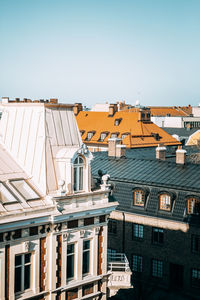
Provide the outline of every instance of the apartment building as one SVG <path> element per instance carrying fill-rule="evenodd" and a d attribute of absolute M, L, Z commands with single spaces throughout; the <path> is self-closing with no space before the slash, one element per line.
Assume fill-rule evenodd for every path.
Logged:
<path fill-rule="evenodd" d="M 118 104 L 109 104 L 109 111 L 82 111 L 82 105 L 79 103 L 74 106 L 74 111 L 83 142 L 88 146 L 91 151 L 108 151 L 108 142 L 110 138 L 119 138 L 123 140 L 123 144 L 128 148 L 136 148 L 153 147 L 157 146 L 158 142 L 163 143 L 166 145 L 180 145 L 180 142 L 169 134 L 153 123 L 150 118 L 151 118 L 150 110 L 146 108 L 137 107 L 131 110 L 118 111 Z"/>
<path fill-rule="evenodd" d="M 108 228 L 108 243 L 109 253 L 124 252 L 131 263 L 133 274 L 132 278 L 135 292 L 135 299 L 199 299 L 200 285 L 200 190 L 200 166 L 186 161 L 186 151 L 182 149 L 177 149 L 175 157 L 166 152 L 166 148 L 162 145 L 156 148 L 152 157 L 153 149 L 146 150 L 132 149 L 119 153 L 117 146 L 118 141 L 116 140 L 111 145 L 108 152 L 94 153 L 95 159 L 92 163 L 92 172 L 95 177 L 104 172 L 109 172 L 112 185 L 112 199 L 119 202 L 119 206 L 111 215 Z"/>
<path fill-rule="evenodd" d="M 82 142 L 73 112 L 73 105 L 58 104 L 56 98 L 49 101 L 33 101 L 26 99 L 12 101 L 4 98 L 0 106 L 2 113 L 0 124 L 0 300 L 27 299 L 54 299 L 58 300 L 83 299 L 106 299 L 108 277 L 107 264 L 107 219 L 109 215 L 117 206 L 117 202 L 110 202 L 108 198 L 109 194 L 109 186 L 106 179 L 97 190 L 92 184 L 91 169 L 91 161 L 93 157 L 86 145 Z"/>

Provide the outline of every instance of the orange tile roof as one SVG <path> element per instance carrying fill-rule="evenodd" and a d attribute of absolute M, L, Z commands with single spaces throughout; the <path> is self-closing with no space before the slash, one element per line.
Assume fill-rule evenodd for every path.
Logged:
<path fill-rule="evenodd" d="M 106 146 L 111 135 L 113 133 L 119 132 L 119 139 L 123 133 L 130 133 L 130 135 L 124 138 L 123 142 L 128 148 L 143 147 L 157 146 L 159 142 L 160 143 L 164 143 L 166 145 L 176 145 L 180 144 L 177 140 L 170 135 L 152 122 L 144 122 L 138 121 L 139 116 L 139 112 L 121 111 L 115 113 L 114 116 L 109 116 L 108 112 L 82 111 L 76 116 L 78 126 L 80 131 L 84 131 L 84 134 L 82 136 L 82 140 L 87 144 L 93 145 Z M 109 132 L 109 133 L 103 142 L 99 140 L 100 134 L 104 132 Z M 94 133 L 93 137 L 89 141 L 85 140 L 87 137 L 87 133 L 93 131 Z M 116 119 L 121 119 L 119 126 L 114 125 Z M 156 140 L 156 134 L 160 136 L 160 140 Z"/>
<path fill-rule="evenodd" d="M 172 107 L 168 107 L 162 106 L 164 107 L 149 107 L 151 111 L 151 115 L 156 116 L 164 116 L 168 115 L 173 116 L 190 116 L 188 115 L 192 114 L 192 108 L 191 106 L 185 107 L 176 106 Z"/>

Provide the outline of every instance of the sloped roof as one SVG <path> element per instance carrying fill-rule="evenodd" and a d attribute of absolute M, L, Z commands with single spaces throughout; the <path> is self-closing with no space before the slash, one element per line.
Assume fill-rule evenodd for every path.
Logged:
<path fill-rule="evenodd" d="M 187 144 L 189 146 L 197 145 L 199 143 L 200 139 L 200 130 L 196 130 L 189 138 Z"/>
<path fill-rule="evenodd" d="M 93 176 L 98 177 L 98 170 L 100 169 L 109 174 L 111 179 L 116 180 L 131 182 L 137 182 L 143 184 L 171 187 L 172 188 L 181 188 L 194 191 L 200 191 L 200 165 L 188 163 L 185 165 L 180 165 L 175 162 L 169 161 L 162 161 L 154 159 L 134 158 L 130 157 L 118 158 L 108 157 L 107 152 L 98 153 L 94 153 L 94 159 L 92 162 L 92 172 Z M 134 151 L 133 149 L 129 151 Z"/>
<path fill-rule="evenodd" d="M 120 111 L 115 113 L 114 116 L 109 116 L 108 112 L 81 111 L 76 117 L 79 129 L 79 130 L 84 132 L 82 136 L 82 140 L 87 144 L 97 144 L 105 146 L 108 144 L 108 140 L 111 136 L 112 133 L 119 133 L 118 137 L 121 138 L 122 134 L 129 133 L 131 134 L 123 139 L 123 143 L 128 147 L 126 148 L 149 147 L 156 146 L 160 143 L 164 143 L 166 145 L 178 145 L 179 143 L 177 140 L 157 126 L 157 125 L 152 122 L 144 122 L 138 121 L 139 117 L 139 112 L 134 112 Z M 108 132 L 108 134 L 104 141 L 99 141 L 100 134 L 104 132 Z M 93 131 L 94 133 L 93 137 L 88 142 L 87 137 L 87 133 Z M 115 124 L 115 119 L 121 119 L 120 125 L 116 126 Z M 160 139 L 156 139 L 159 135 Z"/>
<path fill-rule="evenodd" d="M 158 107 L 154 107 L 150 106 L 151 114 L 153 116 L 168 116 L 166 115 L 173 116 L 190 116 L 188 115 L 192 114 L 192 108 L 191 106 L 185 107 L 176 106 L 172 107 L 164 107 L 166 106 Z"/>

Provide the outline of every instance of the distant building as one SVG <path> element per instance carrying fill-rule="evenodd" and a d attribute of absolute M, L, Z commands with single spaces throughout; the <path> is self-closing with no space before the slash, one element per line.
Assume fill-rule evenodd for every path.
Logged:
<path fill-rule="evenodd" d="M 32 102 L 28 99 L 11 101 L 4 98 L 0 106 L 2 113 L 0 124 L 0 260 L 0 299 L 4 300 L 25 299 L 43 300 L 98 299 L 106 299 L 108 278 L 111 273 L 107 271 L 107 219 L 109 215 L 117 206 L 117 202 L 109 202 L 108 198 L 110 190 L 105 179 L 100 188 L 94 189 L 91 183 L 91 166 L 92 154 L 82 142 L 73 112 L 73 105 L 58 104 L 56 99 L 38 101 Z"/>
<path fill-rule="evenodd" d="M 111 144 L 108 152 L 94 153 L 95 158 L 92 164 L 92 173 L 95 178 L 99 178 L 99 170 L 109 173 L 112 186 L 112 199 L 119 202 L 119 206 L 111 215 L 108 227 L 108 243 L 109 253 L 124 252 L 131 263 L 133 284 L 135 293 L 135 299 L 146 299 L 150 300 L 161 299 L 199 299 L 200 285 L 200 165 L 195 165 L 186 161 L 186 151 L 180 148 L 176 151 L 175 156 L 166 151 L 166 148 L 161 145 L 154 152 L 152 148 L 134 149 L 129 149 L 120 156 L 116 156 L 117 150 L 111 147 L 116 147 L 117 142 Z"/>
<path fill-rule="evenodd" d="M 150 120 L 150 110 L 145 108 L 137 107 L 129 111 L 118 111 L 118 104 L 109 104 L 109 112 L 89 111 L 83 111 L 81 103 L 74 106 L 74 111 L 76 118 L 83 142 L 88 146 L 91 151 L 104 151 L 108 149 L 108 142 L 110 138 L 118 138 L 122 140 L 126 148 L 132 148 L 155 147 L 158 143 L 162 143 L 166 145 L 178 145 L 181 143 L 156 125 Z"/>

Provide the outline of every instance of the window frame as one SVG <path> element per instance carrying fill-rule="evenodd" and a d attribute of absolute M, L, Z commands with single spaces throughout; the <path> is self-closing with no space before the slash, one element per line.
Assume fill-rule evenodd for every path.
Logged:
<path fill-rule="evenodd" d="M 83 277 L 88 276 L 91 272 L 91 239 L 85 239 L 84 241 L 83 239 L 83 243 L 82 258 L 82 275 Z M 84 271 L 84 265 L 85 267 L 84 259 L 85 255 L 87 260 L 87 254 L 88 256 L 88 263 L 89 263 L 87 267 L 87 270 L 89 271 L 85 272 Z M 89 248 L 85 249 L 84 248 L 84 244 L 85 242 L 89 242 Z"/>
<path fill-rule="evenodd" d="M 200 235 L 194 234 L 192 234 L 191 237 L 191 252 L 196 254 L 200 254 Z"/>
<path fill-rule="evenodd" d="M 143 224 L 133 223 L 132 226 L 132 239 L 135 240 L 135 239 L 139 240 L 143 240 L 144 236 L 144 226 Z"/>
<path fill-rule="evenodd" d="M 142 207 L 146 206 L 145 205 L 145 191 L 143 189 L 139 188 L 135 188 L 132 193 L 133 193 L 133 206 Z M 139 203 L 137 203 L 138 199 L 139 197 Z"/>
<path fill-rule="evenodd" d="M 95 135 L 96 131 L 88 131 L 86 136 L 85 141 L 90 141 L 93 137 Z M 92 134 L 91 135 L 89 138 L 88 134 Z"/>
<path fill-rule="evenodd" d="M 198 208 L 200 211 L 200 207 L 197 206 L 200 206 L 200 199 L 198 197 L 194 196 L 189 196 L 188 198 L 187 196 L 186 203 L 186 209 L 187 215 L 199 214 Z M 192 207 L 191 204 L 191 200 L 192 202 Z"/>
<path fill-rule="evenodd" d="M 163 278 L 163 261 L 158 259 L 152 259 L 151 264 L 151 273 L 152 277 L 157 278 Z M 161 268 L 160 270 L 160 266 L 162 266 Z M 161 273 L 160 271 L 161 269 Z"/>
<path fill-rule="evenodd" d="M 70 243 L 68 243 L 66 249 L 67 247 L 66 256 L 66 265 L 67 263 L 66 272 L 66 282 L 73 280 L 76 278 L 76 243 L 74 242 Z M 68 260 L 69 256 L 71 260 L 72 257 L 73 263 L 73 276 L 69 277 L 68 274 Z M 73 251 L 69 253 L 68 251 L 68 247 L 73 245 Z"/>
<path fill-rule="evenodd" d="M 104 131 L 106 132 L 102 132 L 101 131 L 100 136 L 98 140 L 98 142 L 104 142 L 107 137 L 109 133 L 108 131 Z M 102 139 L 102 135 L 105 135 L 104 139 L 103 137 Z"/>
<path fill-rule="evenodd" d="M 81 155 L 77 155 L 75 159 L 74 158 L 73 167 L 73 189 L 75 193 L 81 192 L 84 191 L 85 170 L 85 158 Z M 80 160 L 81 158 L 82 162 L 80 164 Z M 76 160 L 78 160 L 77 162 L 76 164 Z"/>
<path fill-rule="evenodd" d="M 122 118 L 116 118 L 114 121 L 114 126 L 119 126 L 122 120 Z"/>
<path fill-rule="evenodd" d="M 159 194 L 159 210 L 164 211 L 171 212 L 172 206 L 172 197 L 169 193 L 165 192 L 163 192 Z M 169 199 L 169 205 L 167 202 Z"/>
<path fill-rule="evenodd" d="M 141 255 L 133 254 L 132 255 L 132 270 L 133 272 L 142 273 L 143 271 L 143 257 Z M 134 264 L 134 258 L 136 258 L 136 259 Z"/>
<path fill-rule="evenodd" d="M 152 227 L 152 243 L 156 245 L 163 245 L 164 243 L 164 229 L 156 227 Z M 158 236 L 157 237 L 157 238 L 154 237 Z"/>
<path fill-rule="evenodd" d="M 23 178 L 19 178 L 15 179 L 9 180 L 9 182 L 14 189 L 25 201 L 29 201 L 40 200 L 41 198 L 41 197 L 38 193 L 29 182 L 29 181 Z M 27 199 L 21 192 L 21 191 L 17 189 L 17 187 L 12 183 L 17 181 L 24 181 L 25 183 L 26 184 L 27 184 L 29 188 L 33 190 L 33 192 L 39 197 L 35 198 L 31 198 Z"/>
<path fill-rule="evenodd" d="M 110 137 L 111 139 L 118 138 L 120 133 L 118 132 L 112 132 L 110 135 Z M 113 136 L 114 135 L 116 136 Z"/>
<path fill-rule="evenodd" d="M 199 290 L 200 286 L 200 269 L 196 268 L 191 268 L 191 286 L 194 288 L 198 288 Z M 193 275 L 195 271 L 197 273 L 197 277 L 194 277 Z"/>
<path fill-rule="evenodd" d="M 18 265 L 17 266 L 15 261 L 14 265 L 14 291 L 15 295 L 18 295 L 24 292 L 30 291 L 31 290 L 32 282 L 31 284 L 32 280 L 31 281 L 32 277 L 32 258 L 33 256 L 31 252 L 27 252 L 25 253 L 16 254 L 15 256 L 15 260 L 17 256 L 21 256 L 21 264 Z M 20 291 L 16 291 L 16 281 L 15 283 L 16 275 L 16 269 L 18 269 L 21 268 L 21 289 Z M 30 266 L 29 283 L 29 287 L 25 289 L 25 280 L 27 275 L 25 271 L 25 267 L 28 266 Z M 25 256 L 27 255 L 30 254 L 30 262 L 26 263 L 25 260 Z"/>

